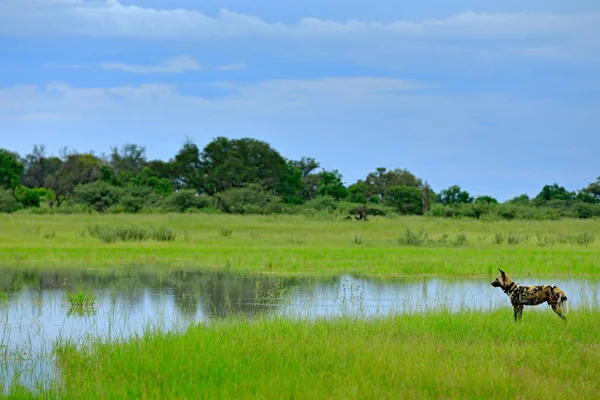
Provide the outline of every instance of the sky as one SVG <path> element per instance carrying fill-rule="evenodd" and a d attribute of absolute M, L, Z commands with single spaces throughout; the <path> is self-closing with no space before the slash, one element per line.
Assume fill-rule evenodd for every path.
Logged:
<path fill-rule="evenodd" d="M 220 135 L 232 138 L 249 137 L 266 141 L 288 159 L 315 158 L 325 170 L 337 169 L 349 185 L 380 167 L 408 169 L 438 191 L 457 184 L 474 196 L 491 195 L 502 201 L 524 194 L 534 196 L 547 184 L 557 183 L 571 190 L 580 190 L 600 175 L 600 0 L 425 0 L 418 2 L 337 0 L 290 2 L 261 0 L 0 0 L 0 147 L 26 155 L 37 144 L 44 144 L 49 154 L 57 155 L 61 148 L 107 154 L 112 147 L 132 143 L 145 146 L 148 159 L 170 159 L 189 137 L 201 148 Z"/>

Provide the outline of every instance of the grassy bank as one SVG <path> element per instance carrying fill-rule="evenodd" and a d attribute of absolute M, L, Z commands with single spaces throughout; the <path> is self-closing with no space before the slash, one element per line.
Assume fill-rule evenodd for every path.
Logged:
<path fill-rule="evenodd" d="M 232 321 L 194 327 L 184 334 L 149 334 L 129 343 L 113 344 L 94 343 L 90 350 L 78 351 L 70 345 L 61 345 L 56 349 L 65 384 L 61 398 L 336 398 L 342 399 L 431 398 L 595 398 L 600 391 L 600 340 L 596 331 L 600 321 L 600 311 L 579 311 L 571 313 L 569 323 L 563 324 L 552 312 L 529 313 L 520 324 L 513 323 L 509 309 L 488 313 L 483 312 L 439 313 L 400 316 L 374 320 L 350 319 L 322 320 L 312 323 L 286 320 Z"/>
<path fill-rule="evenodd" d="M 564 276 L 600 274 L 600 220 L 522 221 L 485 222 L 476 220 L 455 220 L 418 217 L 374 218 L 370 222 L 344 221 L 332 217 L 312 218 L 297 216 L 247 216 L 191 214 L 133 215 L 4 215 L 0 216 L 0 264 L 7 266 L 58 267 L 96 267 L 140 264 L 277 273 L 338 273 L 343 272 L 394 275 L 494 275 L 498 266 L 515 275 L 531 274 Z"/>

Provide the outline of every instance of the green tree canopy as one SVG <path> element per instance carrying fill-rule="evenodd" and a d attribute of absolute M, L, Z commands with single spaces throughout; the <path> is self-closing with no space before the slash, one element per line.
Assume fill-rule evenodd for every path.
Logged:
<path fill-rule="evenodd" d="M 337 169 L 332 171 L 323 171 L 319 173 L 320 179 L 318 186 L 317 193 L 322 196 L 330 196 L 338 200 L 345 198 L 348 194 L 347 188 L 344 185 L 342 181 L 342 176 Z"/>
<path fill-rule="evenodd" d="M 112 168 L 116 177 L 123 173 L 127 173 L 133 176 L 139 174 L 146 163 L 146 150 L 144 146 L 140 146 L 136 144 L 127 143 L 122 146 L 120 150 L 116 147 L 113 147 L 112 150 L 109 163 Z"/>
<path fill-rule="evenodd" d="M 596 181 L 591 183 L 584 189 L 582 191 L 592 196 L 596 199 L 596 202 L 600 203 L 600 177 L 598 177 Z"/>
<path fill-rule="evenodd" d="M 171 167 L 164 165 L 160 166 L 164 168 L 165 172 L 170 170 L 170 172 L 174 178 L 175 188 L 195 189 L 198 193 L 203 191 L 203 168 L 201 158 L 201 153 L 198 147 L 192 140 L 188 138 L 171 163 Z"/>
<path fill-rule="evenodd" d="M 461 189 L 459 185 L 452 185 L 448 189 L 440 191 L 440 198 L 443 204 L 472 203 L 473 199 L 468 192 Z"/>
<path fill-rule="evenodd" d="M 405 169 L 401 169 L 397 168 L 389 171 L 386 168 L 380 167 L 375 172 L 369 173 L 364 182 L 366 183 L 368 190 L 366 196 L 370 197 L 375 195 L 381 198 L 384 196 L 386 188 L 394 186 L 403 186 L 422 187 L 423 184 L 421 179 L 417 177 L 409 171 Z"/>
<path fill-rule="evenodd" d="M 303 157 L 298 161 L 291 161 L 292 165 L 297 168 L 301 171 L 301 177 L 304 178 L 320 167 L 320 163 L 313 158 L 309 157 Z"/>
<path fill-rule="evenodd" d="M 550 185 L 545 185 L 540 193 L 534 198 L 539 201 L 550 201 L 555 200 L 570 201 L 575 199 L 576 193 L 567 191 L 564 187 L 560 186 L 556 183 Z"/>
<path fill-rule="evenodd" d="M 476 198 L 475 201 L 476 204 L 498 204 L 498 200 L 493 197 L 487 195 L 483 195 Z"/>
<path fill-rule="evenodd" d="M 93 182 L 99 179 L 101 175 L 101 169 L 103 165 L 103 161 L 91 153 L 72 153 L 68 154 L 65 150 L 63 157 L 63 162 L 57 171 L 45 179 L 45 187 L 53 190 L 55 194 L 57 206 L 60 206 L 64 199 L 69 196 L 77 185 Z"/>
<path fill-rule="evenodd" d="M 202 190 L 210 195 L 224 190 L 241 187 L 252 183 L 259 184 L 268 189 L 276 190 L 281 183 L 288 170 L 286 160 L 266 142 L 250 138 L 230 139 L 223 137 L 218 137 L 203 149 L 201 154 L 202 172 Z"/>
<path fill-rule="evenodd" d="M 0 149 L 0 188 L 15 190 L 20 184 L 21 174 L 23 173 L 24 167 L 22 163 L 20 162 L 17 154 L 4 149 Z"/>
<path fill-rule="evenodd" d="M 50 157 L 46 156 L 45 147 L 44 145 L 34 145 L 32 152 L 25 156 L 24 160 L 24 171 L 21 179 L 21 183 L 26 186 L 31 188 L 36 187 L 43 187 L 46 177 L 56 172 L 60 167 L 62 163 L 61 159 L 57 157 Z"/>
<path fill-rule="evenodd" d="M 411 186 L 402 186 L 398 185 L 386 188 L 383 199 L 384 204 L 394 207 L 400 214 L 423 214 L 423 209 L 422 198 L 423 194 L 422 190 L 417 187 Z"/>

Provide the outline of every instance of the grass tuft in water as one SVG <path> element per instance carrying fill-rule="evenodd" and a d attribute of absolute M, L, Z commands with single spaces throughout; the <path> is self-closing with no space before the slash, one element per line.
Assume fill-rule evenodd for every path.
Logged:
<path fill-rule="evenodd" d="M 85 292 L 80 290 L 76 292 L 67 292 L 66 297 L 69 304 L 72 309 L 81 309 L 90 308 L 94 306 L 97 301 L 97 297 L 93 293 L 89 292 Z"/>

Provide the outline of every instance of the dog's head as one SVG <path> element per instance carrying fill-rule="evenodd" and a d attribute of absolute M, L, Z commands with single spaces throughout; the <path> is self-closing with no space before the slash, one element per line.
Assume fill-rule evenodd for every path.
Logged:
<path fill-rule="evenodd" d="M 491 284 L 494 287 L 498 287 L 503 288 L 509 283 L 508 281 L 509 279 L 505 272 L 500 269 L 499 268 L 500 274 Z"/>

